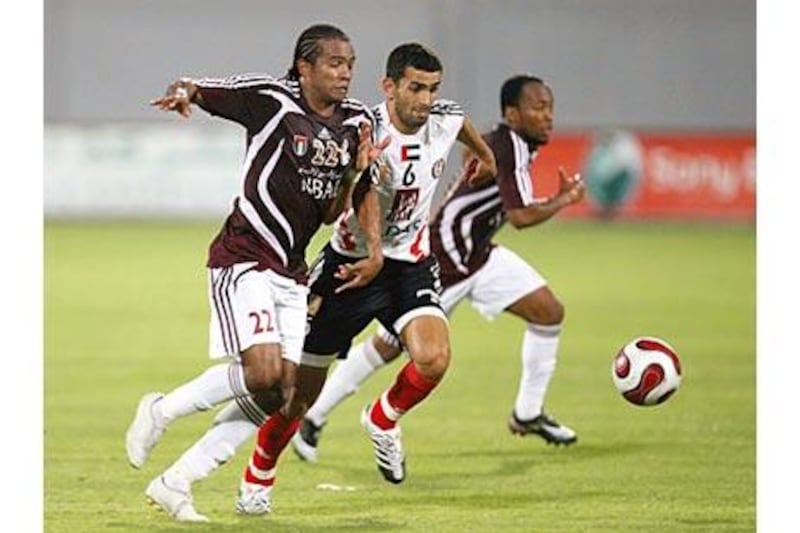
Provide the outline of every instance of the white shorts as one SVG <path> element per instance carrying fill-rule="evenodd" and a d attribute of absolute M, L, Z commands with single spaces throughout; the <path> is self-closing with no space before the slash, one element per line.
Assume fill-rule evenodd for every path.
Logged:
<path fill-rule="evenodd" d="M 306 325 L 307 302 L 308 288 L 292 279 L 277 274 L 270 270 L 261 271 L 255 270 L 256 263 L 242 263 L 223 268 L 209 268 L 208 273 L 208 294 L 211 313 L 209 333 L 209 353 L 211 358 L 238 357 L 241 352 L 256 344 L 281 344 L 284 358 L 298 364 L 301 356 Z"/>
<path fill-rule="evenodd" d="M 508 307 L 526 295 L 546 285 L 546 280 L 531 266 L 510 250 L 498 245 L 493 248 L 486 264 L 470 277 L 444 290 L 441 296 L 441 304 L 448 315 L 463 298 L 469 297 L 474 308 L 489 320 L 494 320 Z"/>
<path fill-rule="evenodd" d="M 440 304 L 448 316 L 464 298 L 469 297 L 474 308 L 489 320 L 493 320 L 512 304 L 528 294 L 546 285 L 546 280 L 531 266 L 510 250 L 498 245 L 493 248 L 486 264 L 468 278 L 445 289 L 440 296 Z M 395 346 L 400 345 L 386 329 L 379 325 L 377 333 L 385 341 Z"/>

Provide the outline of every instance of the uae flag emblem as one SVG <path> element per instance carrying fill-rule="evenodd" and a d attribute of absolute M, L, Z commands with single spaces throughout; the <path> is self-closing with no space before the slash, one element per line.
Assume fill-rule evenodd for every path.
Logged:
<path fill-rule="evenodd" d="M 401 146 L 400 157 L 401 155 L 401 161 L 416 161 L 420 160 L 420 150 L 421 146 L 418 144 L 414 144 L 412 145 L 405 145 Z"/>
<path fill-rule="evenodd" d="M 300 135 L 298 134 L 293 136 L 293 149 L 295 154 L 299 157 L 304 156 L 307 152 L 308 144 L 308 140 L 306 136 Z"/>

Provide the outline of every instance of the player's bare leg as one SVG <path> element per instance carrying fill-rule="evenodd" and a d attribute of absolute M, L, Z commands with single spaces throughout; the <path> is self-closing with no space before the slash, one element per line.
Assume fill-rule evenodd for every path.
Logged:
<path fill-rule="evenodd" d="M 248 465 L 245 469 L 240 485 L 239 495 L 236 504 L 237 512 L 254 515 L 266 514 L 271 511 L 271 492 L 275 482 L 277 465 L 280 455 L 297 429 L 304 413 L 316 399 L 324 384 L 328 367 L 320 368 L 301 365 L 296 370 L 295 386 L 287 404 L 272 416 L 258 429 L 256 445 Z"/>
<path fill-rule="evenodd" d="M 574 430 L 559 423 L 544 412 L 543 405 L 549 383 L 554 373 L 562 323 L 564 319 L 564 308 L 547 285 L 543 286 L 520 299 L 507 308 L 508 311 L 524 319 L 527 323 L 522 346 L 522 369 L 519 388 L 514 408 L 508 421 L 509 428 L 512 433 L 520 435 L 536 434 L 550 443 L 570 445 L 578 439 Z"/>
<path fill-rule="evenodd" d="M 280 344 L 259 344 L 248 348 L 242 354 L 246 390 L 251 391 L 256 403 L 264 413 L 270 414 L 281 408 L 292 391 L 294 379 L 295 365 L 283 359 Z"/>
<path fill-rule="evenodd" d="M 370 376 L 398 357 L 402 353 L 399 343 L 392 344 L 376 333 L 370 339 L 351 348 L 347 354 L 346 359 L 339 361 L 328 378 L 318 398 L 304 416 L 299 429 L 292 439 L 292 446 L 296 454 L 303 460 L 314 462 L 318 461 L 318 442 L 329 413 L 344 400 L 356 392 L 361 384 Z"/>
<path fill-rule="evenodd" d="M 448 324 L 443 316 L 422 315 L 411 320 L 401 331 L 401 339 L 409 354 L 411 359 L 398 373 L 395 383 L 366 408 L 362 415 L 362 422 L 374 445 L 376 461 L 379 469 L 387 481 L 398 484 L 405 479 L 405 456 L 402 445 L 400 428 L 397 423 L 400 417 L 426 398 L 440 382 L 449 365 L 450 355 Z"/>

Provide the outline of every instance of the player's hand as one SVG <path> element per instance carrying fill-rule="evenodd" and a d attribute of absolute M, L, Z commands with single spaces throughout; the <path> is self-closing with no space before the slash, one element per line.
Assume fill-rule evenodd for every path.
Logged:
<path fill-rule="evenodd" d="M 355 164 L 355 169 L 358 174 L 362 172 L 382 154 L 383 150 L 391 143 L 391 136 L 387 136 L 376 144 L 372 143 L 372 125 L 368 122 L 362 122 L 359 127 L 359 142 L 358 151 Z"/>
<path fill-rule="evenodd" d="M 585 193 L 585 185 L 579 173 L 569 176 L 563 167 L 559 167 L 559 190 L 558 194 L 562 197 L 567 205 L 571 205 L 583 200 Z"/>
<path fill-rule="evenodd" d="M 364 286 L 371 282 L 377 275 L 380 271 L 383 265 L 383 257 L 368 257 L 349 264 L 344 264 L 339 266 L 338 270 L 334 275 L 335 278 L 347 281 L 335 289 L 335 293 L 340 293 L 346 290 Z"/>
<path fill-rule="evenodd" d="M 481 160 L 476 157 L 472 157 L 467 162 L 464 171 L 464 178 L 469 185 L 474 187 L 485 184 L 494 178 L 495 172 L 494 170 L 486 166 Z"/>
<path fill-rule="evenodd" d="M 387 185 L 391 183 L 392 177 L 392 173 L 391 168 L 387 161 L 383 158 L 379 158 L 374 164 L 377 166 L 378 183 L 385 184 Z"/>
<path fill-rule="evenodd" d="M 159 107 L 161 110 L 178 112 L 183 117 L 188 118 L 191 114 L 191 100 L 197 90 L 196 86 L 189 80 L 178 80 L 168 86 L 166 93 L 160 98 L 150 101 L 150 105 Z"/>

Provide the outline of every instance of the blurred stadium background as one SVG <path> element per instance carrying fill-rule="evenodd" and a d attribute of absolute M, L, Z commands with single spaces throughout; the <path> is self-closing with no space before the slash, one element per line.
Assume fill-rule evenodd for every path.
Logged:
<path fill-rule="evenodd" d="M 378 1 L 46 0 L 44 4 L 44 110 L 45 528 L 54 531 L 172 531 L 165 517 L 143 512 L 142 491 L 147 481 L 204 429 L 210 418 L 194 417 L 172 429 L 145 472 L 131 472 L 123 457 L 122 436 L 139 395 L 152 387 L 168 388 L 206 368 L 205 250 L 237 192 L 244 138 L 239 127 L 196 112 L 188 122 L 147 106 L 176 76 L 220 76 L 243 72 L 285 73 L 298 32 L 315 21 L 339 24 L 352 38 L 358 59 L 351 95 L 376 104 L 386 55 L 397 43 L 418 39 L 436 49 L 446 66 L 442 96 L 460 102 L 481 130 L 498 122 L 500 83 L 514 73 L 529 72 L 548 79 L 556 96 L 556 134 L 535 164 L 538 194 L 552 193 L 558 164 L 583 173 L 589 184 L 588 200 L 539 229 L 501 232 L 499 239 L 542 270 L 567 305 L 568 325 L 551 394 L 554 413 L 578 428 L 582 441 L 567 452 L 510 439 L 502 426 L 517 375 L 518 323 L 506 317 L 489 326 L 463 305 L 454 319 L 454 363 L 445 387 L 405 425 L 416 478 L 399 492 L 380 485 L 365 443 L 349 444 L 361 400 L 346 403 L 325 436 L 329 461 L 313 470 L 291 457 L 282 466 L 280 512 L 270 519 L 271 530 L 501 530 L 624 531 L 753 530 L 755 522 L 755 402 L 756 0 L 440 0 Z M 688 377 L 673 401 L 653 411 L 634 410 L 615 395 L 608 372 L 615 348 L 640 334 L 663 335 L 685 354 Z M 253 526 L 230 511 L 242 459 L 238 460 L 196 491 L 197 504 L 216 520 L 208 532 Z M 350 495 L 319 494 L 314 484 L 332 480 L 367 489 Z M 388 373 L 363 389 L 364 400 L 384 386 Z M 454 415 L 444 422 L 439 415 L 444 406 Z"/>
<path fill-rule="evenodd" d="M 238 186 L 238 169 L 243 143 L 239 127 L 196 113 L 189 124 L 147 106 L 176 76 L 220 76 L 243 72 L 284 73 L 290 61 L 295 37 L 312 22 L 329 21 L 341 26 L 352 37 L 358 60 L 351 94 L 368 103 L 379 102 L 378 84 L 389 49 L 402 41 L 417 40 L 430 44 L 441 56 L 446 68 L 442 96 L 461 102 L 479 128 L 490 128 L 498 119 L 499 84 L 513 73 L 530 72 L 549 80 L 556 94 L 556 137 L 538 163 L 539 190 L 546 194 L 558 163 L 590 179 L 590 200 L 572 214 L 619 211 L 622 215 L 753 219 L 755 202 L 755 1 L 747 0 L 601 0 L 414 1 L 398 4 L 364 1 L 326 2 L 173 0 L 169 2 L 105 0 L 47 0 L 44 13 L 44 150 L 44 208 L 46 217 L 219 217 L 226 213 Z"/>

